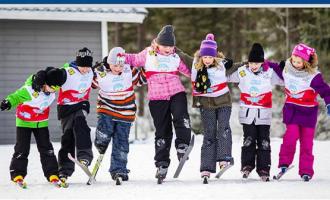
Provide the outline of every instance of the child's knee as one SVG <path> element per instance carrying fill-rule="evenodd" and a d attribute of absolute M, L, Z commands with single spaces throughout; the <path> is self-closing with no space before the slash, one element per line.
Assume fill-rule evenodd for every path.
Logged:
<path fill-rule="evenodd" d="M 271 150 L 270 143 L 267 139 L 262 139 L 262 140 L 258 142 L 258 149 L 262 150 L 267 151 Z"/>

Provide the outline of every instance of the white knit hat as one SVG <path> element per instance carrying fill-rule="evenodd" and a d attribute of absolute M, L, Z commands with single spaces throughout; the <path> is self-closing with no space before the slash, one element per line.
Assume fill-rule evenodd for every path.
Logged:
<path fill-rule="evenodd" d="M 108 64 L 115 64 L 113 65 L 120 64 L 124 64 L 125 62 L 125 50 L 121 47 L 115 47 L 111 49 L 108 56 L 107 61 Z"/>

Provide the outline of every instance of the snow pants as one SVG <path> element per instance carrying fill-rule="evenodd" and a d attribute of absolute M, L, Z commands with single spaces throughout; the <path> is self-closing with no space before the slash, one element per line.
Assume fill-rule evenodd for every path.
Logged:
<path fill-rule="evenodd" d="M 313 166 L 314 159 L 313 152 L 313 141 L 315 130 L 314 128 L 305 127 L 295 124 L 286 124 L 286 131 L 283 137 L 283 142 L 280 149 L 279 158 L 279 163 L 278 167 L 291 165 L 294 158 L 296 148 L 296 144 L 298 139 L 300 140 L 300 146 L 299 167 L 299 175 L 301 176 L 305 174 L 312 177 L 314 173 Z"/>
<path fill-rule="evenodd" d="M 35 128 L 17 127 L 16 136 L 16 143 L 14 149 L 15 151 L 12 158 L 10 165 L 10 173 L 12 181 L 16 176 L 20 175 L 24 177 L 27 175 L 28 158 L 30 150 L 31 135 L 33 132 L 38 150 L 40 155 L 40 159 L 44 175 L 48 180 L 51 175 L 58 175 L 58 166 L 56 157 L 54 153 L 54 150 L 49 138 L 49 132 L 48 127 L 40 128 Z"/>
<path fill-rule="evenodd" d="M 149 105 L 150 112 L 153 119 L 154 125 L 156 130 L 155 135 L 155 156 L 154 158 L 156 167 L 162 166 L 164 167 L 168 167 L 170 163 L 170 151 L 172 139 L 173 138 L 172 123 L 173 123 L 175 130 L 176 136 L 175 145 L 176 149 L 181 144 L 189 145 L 191 137 L 191 133 L 190 120 L 187 108 L 187 100 L 185 92 L 180 92 L 171 97 L 170 100 L 150 100 Z"/>
<path fill-rule="evenodd" d="M 220 161 L 227 161 L 233 163 L 232 152 L 232 135 L 230 126 L 229 121 L 231 114 L 231 106 L 215 108 L 200 108 L 202 123 L 203 123 L 204 133 L 203 143 L 201 149 L 201 162 L 200 171 L 208 171 L 212 173 L 216 173 L 216 163 Z"/>

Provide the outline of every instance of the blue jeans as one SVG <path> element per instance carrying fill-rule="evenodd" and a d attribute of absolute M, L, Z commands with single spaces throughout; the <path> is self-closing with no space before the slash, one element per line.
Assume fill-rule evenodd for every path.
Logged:
<path fill-rule="evenodd" d="M 131 126 L 131 122 L 115 121 L 111 116 L 104 114 L 100 113 L 98 116 L 98 121 L 96 130 L 95 145 L 100 153 L 105 153 L 112 137 L 113 141 L 111 159 L 109 172 L 113 175 L 118 173 L 123 174 L 128 174 L 127 165 L 127 158 L 129 150 L 129 135 Z"/>

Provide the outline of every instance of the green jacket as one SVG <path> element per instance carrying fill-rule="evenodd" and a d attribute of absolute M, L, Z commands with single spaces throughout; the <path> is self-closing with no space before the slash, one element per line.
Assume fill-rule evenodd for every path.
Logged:
<path fill-rule="evenodd" d="M 214 97 L 193 96 L 193 107 L 198 108 L 217 108 L 221 107 L 230 106 L 232 105 L 232 102 L 230 92 L 229 92 L 217 97 Z M 193 61 L 193 57 L 192 57 L 185 53 L 181 50 L 177 48 L 176 52 L 183 61 L 187 66 L 192 67 Z M 228 76 L 236 71 L 241 66 L 245 64 L 243 63 L 234 63 L 232 67 L 228 69 L 226 69 L 226 76 Z"/>
<path fill-rule="evenodd" d="M 32 99 L 31 95 L 30 94 L 27 90 L 25 86 L 32 86 L 32 74 L 26 81 L 24 85 L 13 93 L 9 94 L 6 98 L 10 103 L 11 105 L 11 109 L 16 108 L 18 105 L 28 101 L 31 101 Z M 35 128 L 39 128 L 48 127 L 48 120 L 39 122 L 31 122 L 25 121 L 16 117 L 16 126 L 19 127 Z"/>

